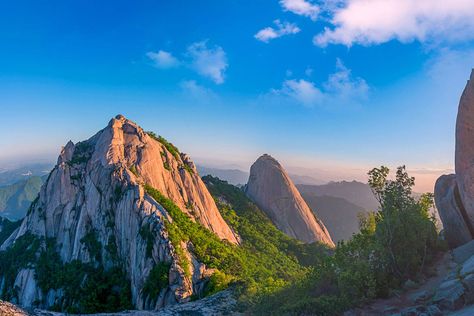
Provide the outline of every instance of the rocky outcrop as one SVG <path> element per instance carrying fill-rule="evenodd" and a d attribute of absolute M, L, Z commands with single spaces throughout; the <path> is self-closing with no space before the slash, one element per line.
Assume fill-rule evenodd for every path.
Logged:
<path fill-rule="evenodd" d="M 133 122 L 120 115 L 111 120 L 108 126 L 86 141 L 75 144 L 69 142 L 62 150 L 56 165 L 42 187 L 38 198 L 34 201 L 21 225 L 3 244 L 0 249 L 5 250 L 25 234 L 32 234 L 55 242 L 57 252 L 65 263 L 75 260 L 85 263 L 97 264 L 95 257 L 99 257 L 105 269 L 112 267 L 117 259 L 121 263 L 131 284 L 132 302 L 137 309 L 154 309 L 190 300 L 191 297 L 209 275 L 205 266 L 195 260 L 189 265 L 191 271 L 184 271 L 174 247 L 168 237 L 165 222 L 172 221 L 168 212 L 147 193 L 144 187 L 145 183 L 158 190 L 177 205 L 193 220 L 206 227 L 222 239 L 237 244 L 237 237 L 222 218 L 213 199 L 198 174 L 194 165 L 188 156 L 180 153 L 171 143 L 150 133 L 145 132 Z M 62 291 L 50 289 L 46 294 L 38 287 L 32 269 L 20 270 L 13 285 L 18 289 L 16 301 L 19 305 L 28 307 L 41 302 L 40 307 L 45 308 L 61 304 Z M 161 289 L 157 298 L 149 298 L 142 290 L 151 270 L 159 263 L 170 264 L 168 287 Z M 93 254 L 83 241 L 92 235 L 101 246 L 99 253 Z M 114 257 L 110 252 L 111 246 L 114 250 Z"/>
<path fill-rule="evenodd" d="M 436 181 L 435 188 L 435 200 L 444 228 L 444 235 L 451 248 L 455 248 L 468 242 L 473 238 L 467 224 L 464 207 L 459 194 L 459 190 L 456 183 L 456 175 L 443 175 Z"/>
<path fill-rule="evenodd" d="M 470 78 L 467 83 L 460 100 L 458 111 L 456 126 L 456 138 L 455 161 L 456 180 L 459 188 L 459 192 L 466 211 L 467 218 L 471 225 L 474 225 L 474 70 Z"/>
<path fill-rule="evenodd" d="M 251 166 L 249 179 L 245 189 L 246 195 L 259 206 L 279 229 L 288 235 L 307 243 L 318 241 L 326 244 L 330 246 L 335 246 L 326 228 L 322 222 L 316 218 L 300 194 L 284 169 L 271 155 L 264 154 Z"/>
<path fill-rule="evenodd" d="M 12 304 L 8 302 L 2 301 L 0 299 L 0 315 L 5 316 L 31 316 L 33 315 Z"/>
<path fill-rule="evenodd" d="M 440 177 L 437 182 L 435 188 L 435 197 L 436 205 L 444 227 L 446 239 L 451 247 L 456 247 L 465 243 L 474 238 L 474 70 L 467 83 L 460 100 L 457 117 L 456 128 L 455 175 L 445 176 Z"/>

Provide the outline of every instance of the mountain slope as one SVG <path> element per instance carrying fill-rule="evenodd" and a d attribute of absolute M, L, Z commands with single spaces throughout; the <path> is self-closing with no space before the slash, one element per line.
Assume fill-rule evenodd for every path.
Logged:
<path fill-rule="evenodd" d="M 325 195 L 319 196 L 311 195 L 313 194 L 302 193 L 303 198 L 316 216 L 322 220 L 325 224 L 334 241 L 349 240 L 353 234 L 359 232 L 359 222 L 358 215 L 367 211 L 361 207 L 350 202 L 342 198 Z"/>
<path fill-rule="evenodd" d="M 24 217 L 31 203 L 37 196 L 43 182 L 42 178 L 38 176 L 31 176 L 24 180 L 21 180 L 13 184 L 1 187 L 0 188 L 0 215 L 13 220 L 17 220 Z"/>
<path fill-rule="evenodd" d="M 166 202 L 196 225 L 208 228 L 211 235 L 236 243 L 237 237 L 222 218 L 213 200 L 188 157 L 166 140 L 144 132 L 139 126 L 120 115 L 111 120 L 108 126 L 86 141 L 74 145 L 71 141 L 63 148 L 57 164 L 42 187 L 38 198 L 33 202 L 29 212 L 19 228 L 1 245 L 2 257 L 0 268 L 0 277 L 3 281 L 2 298 L 15 300 L 23 306 L 38 305 L 45 308 L 53 307 L 73 311 L 105 310 L 112 308 L 127 308 L 134 306 L 140 309 L 151 309 L 189 300 L 192 295 L 200 295 L 205 282 L 211 274 L 203 263 L 194 257 L 189 244 L 173 235 L 178 230 L 172 215 L 162 204 Z M 88 306 L 95 296 L 110 298 L 93 306 Z M 161 204 L 156 201 L 155 191 L 160 192 Z M 86 277 L 89 283 L 81 282 Z M 14 260 L 15 254 L 22 255 Z M 114 291 L 114 285 L 121 293 Z M 104 284 L 102 289 L 96 284 Z M 95 290 L 88 290 L 88 285 Z"/>
<path fill-rule="evenodd" d="M 330 236 L 323 223 L 316 218 L 305 202 L 282 166 L 271 156 L 266 154 L 258 158 L 251 168 L 249 180 L 246 186 L 245 191 L 248 197 L 258 205 L 268 216 L 277 227 L 288 235 L 304 242 L 311 242 L 318 241 L 326 244 L 330 246 L 334 246 Z"/>
<path fill-rule="evenodd" d="M 303 185 L 305 184 L 296 185 L 299 191 L 303 194 L 309 194 L 318 196 L 322 196 L 324 195 L 342 198 L 367 210 L 376 211 L 379 205 L 370 188 L 367 184 L 356 181 L 342 181 L 338 182 L 329 182 L 328 184 L 320 185 Z"/>
<path fill-rule="evenodd" d="M 0 298 L 30 308 L 52 309 L 70 313 L 116 312 L 128 309 L 157 309 L 202 298 L 230 287 L 244 304 L 254 304 L 263 294 L 273 292 L 292 282 L 309 270 L 304 265 L 312 265 L 327 254 L 327 248 L 319 244 L 307 245 L 287 236 L 274 227 L 269 220 L 245 195 L 242 190 L 214 178 L 204 184 L 189 157 L 161 137 L 144 132 L 138 125 L 118 115 L 108 126 L 86 141 L 75 144 L 69 142 L 63 149 L 57 163 L 21 224 L 0 246 Z M 206 186 L 213 192 L 213 198 Z"/>
<path fill-rule="evenodd" d="M 214 168 L 202 166 L 197 165 L 197 168 L 201 176 L 205 176 L 210 175 L 218 178 L 224 180 L 233 185 L 242 185 L 246 183 L 249 177 L 249 173 L 241 170 L 235 169 L 224 169 Z"/>

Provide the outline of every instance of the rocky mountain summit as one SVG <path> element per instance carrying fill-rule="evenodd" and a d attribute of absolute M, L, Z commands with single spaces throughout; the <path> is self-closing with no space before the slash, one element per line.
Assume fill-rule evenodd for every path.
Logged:
<path fill-rule="evenodd" d="M 264 154 L 251 166 L 249 179 L 245 189 L 246 195 L 259 206 L 279 229 L 291 237 L 295 238 L 307 243 L 318 241 L 331 246 L 335 246 L 326 228 L 322 222 L 317 219 L 301 196 L 299 192 L 286 172 L 279 162 L 269 155 Z"/>
<path fill-rule="evenodd" d="M 169 211 L 176 206 L 193 221 L 207 228 L 221 239 L 232 244 L 238 243 L 239 238 L 222 218 L 213 199 L 199 176 L 191 159 L 163 138 L 146 132 L 136 124 L 119 114 L 109 122 L 108 126 L 87 140 L 76 144 L 69 142 L 62 150 L 56 165 L 43 185 L 37 198 L 32 204 L 23 222 L 1 246 L 5 258 L 0 265 L 0 291 L 3 297 L 24 307 L 52 308 L 61 310 L 66 306 L 76 306 L 81 303 L 75 300 L 74 295 L 83 296 L 95 291 L 100 291 L 97 296 L 106 296 L 115 299 L 106 303 L 116 307 L 129 296 L 132 305 L 138 309 L 154 309 L 190 300 L 192 296 L 199 297 L 213 270 L 209 269 L 194 256 L 193 245 L 176 237 L 180 234 Z M 87 289 L 92 279 L 101 284 L 102 288 L 93 284 Z M 86 310 L 91 303 L 84 297 Z"/>
<path fill-rule="evenodd" d="M 441 176 L 437 181 L 435 187 L 435 197 L 436 203 L 444 228 L 444 232 L 447 240 L 451 247 L 457 247 L 473 239 L 474 237 L 474 127 L 474 70 L 467 83 L 460 100 L 457 117 L 456 128 L 455 174 Z"/>

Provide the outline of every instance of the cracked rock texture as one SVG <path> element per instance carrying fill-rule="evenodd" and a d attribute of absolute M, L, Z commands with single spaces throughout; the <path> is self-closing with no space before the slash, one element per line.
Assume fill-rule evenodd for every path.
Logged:
<path fill-rule="evenodd" d="M 164 222 L 172 220 L 166 210 L 144 191 L 144 184 L 148 184 L 157 189 L 176 204 L 193 220 L 208 228 L 221 238 L 237 244 L 238 238 L 222 218 L 213 199 L 198 174 L 189 156 L 178 152 L 165 142 L 144 132 L 138 125 L 120 115 L 109 122 L 108 126 L 87 140 L 76 144 L 69 142 L 62 150 L 56 165 L 42 187 L 38 197 L 20 226 L 3 244 L 0 249 L 5 249 L 27 232 L 56 241 L 56 249 L 65 263 L 77 259 L 84 263 L 93 262 L 93 258 L 81 241 L 92 230 L 102 246 L 101 255 L 105 268 L 111 267 L 113 263 L 104 246 L 112 241 L 116 244 L 118 259 L 123 263 L 127 276 L 131 281 L 132 303 L 139 309 L 154 309 L 189 301 L 210 275 L 205 266 L 194 259 L 187 277 L 179 263 L 177 255 L 168 237 Z M 14 282 L 19 291 L 15 303 L 27 308 L 42 302 L 39 306 L 46 309 L 56 304 L 61 304 L 62 290 L 53 290 L 43 293 L 37 285 L 33 269 L 20 270 Z M 152 268 L 161 261 L 171 264 L 168 287 L 161 290 L 157 299 L 151 299 L 141 291 Z M 141 231 L 153 235 L 151 256 L 147 251 L 147 238 L 143 237 Z"/>

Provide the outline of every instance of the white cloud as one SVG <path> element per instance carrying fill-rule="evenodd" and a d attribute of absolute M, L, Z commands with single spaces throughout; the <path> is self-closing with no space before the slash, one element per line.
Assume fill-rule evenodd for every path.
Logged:
<path fill-rule="evenodd" d="M 281 90 L 274 90 L 274 93 L 283 95 L 295 100 L 299 103 L 306 106 L 313 106 L 321 101 L 323 96 L 322 92 L 316 87 L 313 82 L 310 82 L 303 79 L 296 80 L 290 79 L 292 80 L 284 80 Z"/>
<path fill-rule="evenodd" d="M 356 44 L 367 45 L 384 43 L 394 39 L 404 43 L 416 40 L 422 42 L 450 42 L 461 41 L 474 38 L 474 0 L 346 0 L 342 6 L 333 7 L 330 13 L 332 28 L 326 28 L 322 33 L 315 36 L 313 41 L 316 45 L 323 46 L 330 44 L 342 44 L 349 46 Z"/>
<path fill-rule="evenodd" d="M 187 53 L 191 58 L 191 66 L 195 71 L 201 75 L 209 78 L 217 84 L 222 84 L 224 81 L 224 73 L 228 66 L 226 54 L 224 50 L 219 46 L 215 46 L 212 48 L 207 48 L 207 41 L 202 41 L 191 44 L 187 49 Z"/>
<path fill-rule="evenodd" d="M 161 50 L 157 51 L 159 52 L 150 52 L 146 53 L 146 56 L 152 60 L 157 68 L 159 68 L 163 69 L 176 67 L 180 64 L 179 63 L 178 59 L 174 57 L 171 53 Z"/>
<path fill-rule="evenodd" d="M 298 15 L 301 15 L 309 17 L 312 21 L 316 20 L 320 10 L 319 6 L 313 4 L 309 1 L 303 0 L 280 0 L 280 4 L 284 9 L 285 11 L 289 11 L 294 13 Z"/>
<path fill-rule="evenodd" d="M 348 99 L 346 100 L 355 99 L 363 99 L 368 95 L 369 87 L 365 80 L 359 77 L 354 78 L 351 74 L 351 70 L 346 67 L 345 66 L 340 59 L 337 59 L 336 64 L 336 72 L 330 75 L 329 76 L 327 81 L 323 85 L 327 94 L 331 94 L 336 96 L 341 99 Z"/>
<path fill-rule="evenodd" d="M 271 40 L 285 35 L 294 34 L 301 32 L 297 25 L 293 23 L 285 22 L 281 23 L 280 20 L 275 20 L 274 23 L 276 26 L 276 28 L 271 27 L 267 27 L 261 30 L 254 35 L 255 38 L 263 42 L 267 43 Z"/>
<path fill-rule="evenodd" d="M 329 75 L 327 80 L 322 84 L 320 88 L 313 82 L 303 79 L 298 80 L 294 79 L 284 81 L 281 88 L 271 90 L 270 96 L 283 97 L 290 101 L 306 106 L 311 107 L 324 104 L 329 105 L 335 105 L 351 103 L 357 103 L 366 99 L 369 91 L 369 87 L 365 80 L 359 77 L 353 77 L 350 70 L 338 59 L 336 63 L 336 72 Z"/>

